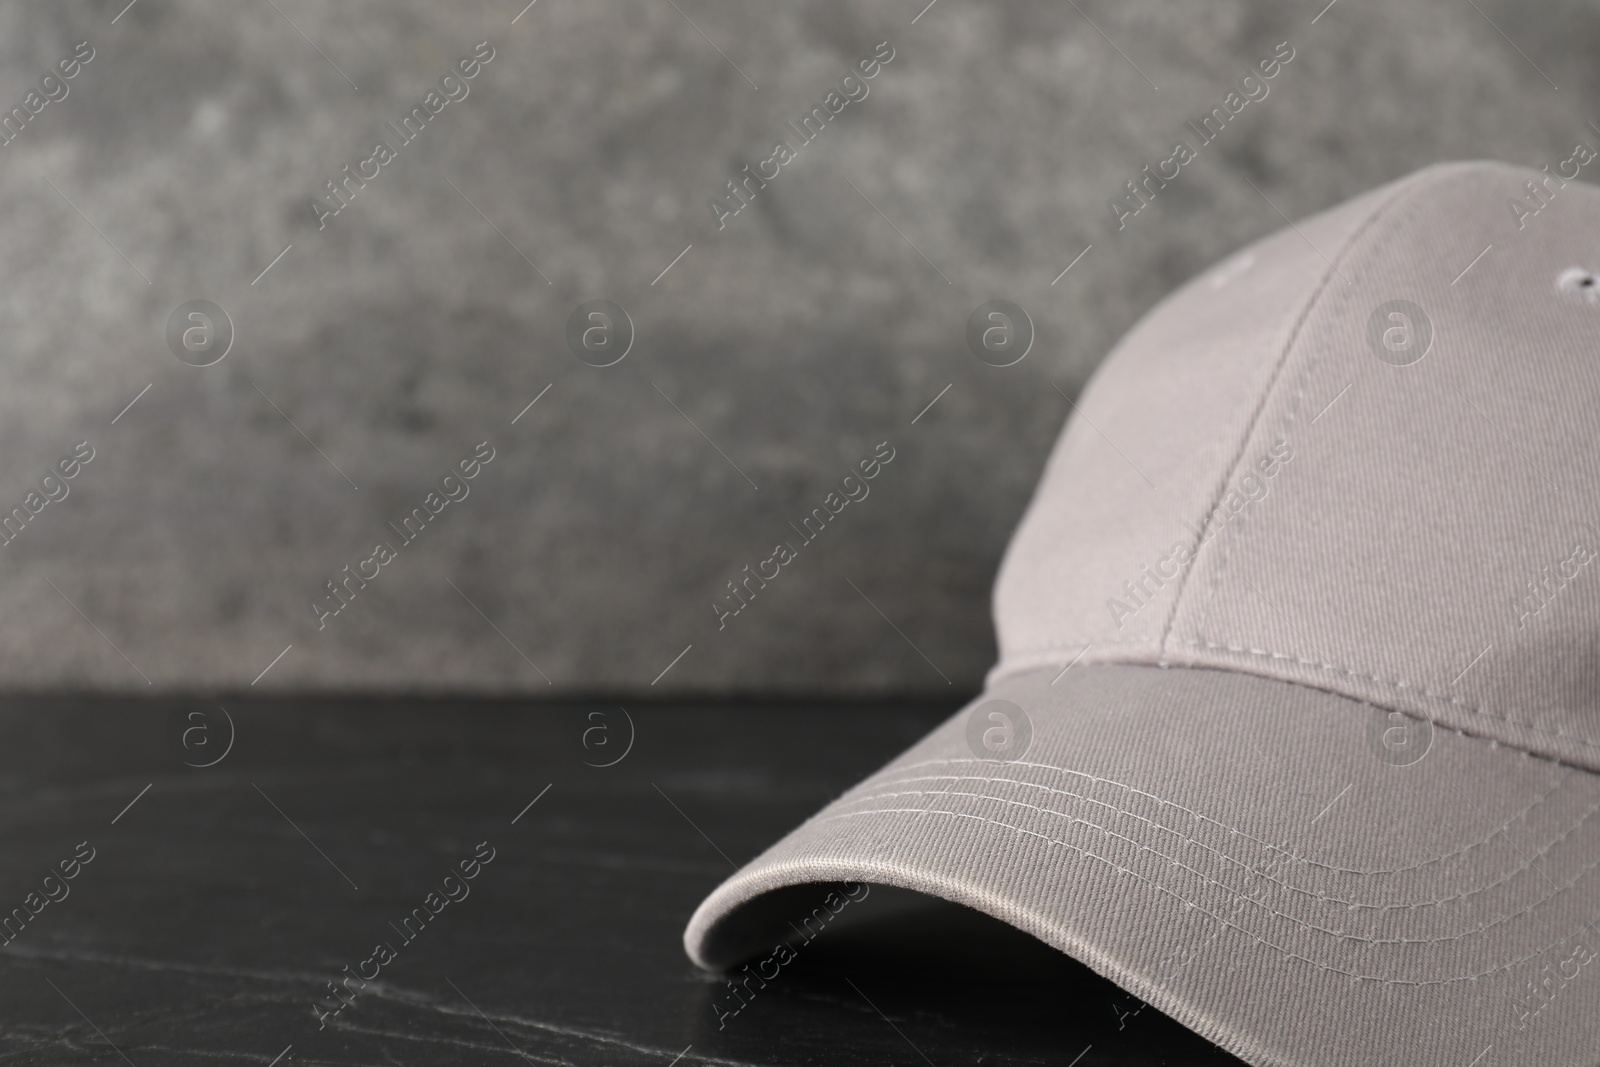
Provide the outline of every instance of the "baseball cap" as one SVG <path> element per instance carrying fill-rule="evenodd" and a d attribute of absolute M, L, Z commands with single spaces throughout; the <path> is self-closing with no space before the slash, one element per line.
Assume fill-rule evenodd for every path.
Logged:
<path fill-rule="evenodd" d="M 1166 298 L 1122 340 L 1085 389 L 1002 562 L 993 600 L 1000 656 L 979 699 L 735 873 L 699 906 L 683 935 L 689 957 L 705 968 L 730 968 L 816 930 L 806 886 L 836 911 L 873 884 L 917 891 L 986 912 L 1043 940 L 1253 1065 L 1592 1065 L 1600 1050 L 1600 740 L 1600 278 L 1600 191 L 1577 181 L 1578 150 L 1541 171 L 1484 162 L 1433 166 L 1268 236 Z"/>

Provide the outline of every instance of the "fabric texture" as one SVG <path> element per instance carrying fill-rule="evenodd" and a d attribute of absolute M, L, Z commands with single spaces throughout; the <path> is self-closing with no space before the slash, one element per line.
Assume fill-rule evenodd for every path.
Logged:
<path fill-rule="evenodd" d="M 1600 649 L 1599 481 L 1600 191 L 1546 173 L 1478 162 L 1433 167 L 1269 237 L 1185 286 L 1147 316 L 1106 360 L 1064 432 L 1002 566 L 994 601 L 1001 656 L 984 695 L 934 734 L 741 870 L 701 905 L 684 936 L 689 955 L 705 967 L 728 966 L 790 935 L 787 887 L 840 879 L 894 885 L 964 903 L 1032 932 L 1252 1063 L 1303 1067 L 1374 1063 L 1593 1065 L 1600 1049 L 1600 823 Z"/>

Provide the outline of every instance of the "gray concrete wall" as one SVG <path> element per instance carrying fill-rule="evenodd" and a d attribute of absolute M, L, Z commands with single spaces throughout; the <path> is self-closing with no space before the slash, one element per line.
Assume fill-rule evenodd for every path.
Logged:
<path fill-rule="evenodd" d="M 1489 156 L 1542 167 L 1599 140 L 1595 3 L 1432 0 L 1240 3 L 845 0 L 543 0 L 442 3 L 99 1 L 0 7 L 0 106 L 30 108 L 42 77 L 86 39 L 95 53 L 0 153 L 0 506 L 19 507 L 78 441 L 94 454 L 0 553 L 0 688 L 216 688 L 263 687 L 614 691 L 649 690 L 868 692 L 973 688 L 994 656 L 987 598 L 999 556 L 1074 396 L 1112 342 L 1165 291 L 1247 240 L 1436 159 Z M 1172 144 L 1285 40 L 1294 56 L 1158 198 L 1119 230 L 1106 201 Z M 712 602 L 745 565 L 755 566 L 882 441 L 895 458 L 721 631 Z M 881 41 L 894 56 L 738 215 L 718 221 L 708 203 L 745 164 L 755 165 Z M 1027 358 L 1005 369 L 980 363 L 965 345 L 968 315 L 994 297 L 1026 308 L 1038 333 Z M 596 368 L 568 351 L 567 320 L 578 304 L 603 297 L 626 308 L 635 336 L 622 362 Z M 192 367 L 168 349 L 168 317 L 196 298 L 224 308 L 235 336 L 220 363 Z M 411 545 L 388 529 L 482 441 L 495 456 Z M 482 40 L 494 56 L 409 144 L 388 131 Z M 317 621 L 310 598 L 384 539 L 397 553 L 339 614 Z M 396 154 L 321 228 L 311 200 L 383 137 Z"/>

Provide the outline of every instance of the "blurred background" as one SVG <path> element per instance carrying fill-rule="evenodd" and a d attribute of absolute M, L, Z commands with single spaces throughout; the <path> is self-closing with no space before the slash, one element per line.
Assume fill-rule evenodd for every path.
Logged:
<path fill-rule="evenodd" d="M 1073 402 L 1116 338 L 1168 291 L 1246 241 L 1438 159 L 1490 157 L 1542 168 L 1600 141 L 1595 2 L 1486 0 L 1198 2 L 973 0 L 470 0 L 455 2 L 88 0 L 0 6 L 0 513 L 14 516 L 0 555 L 0 686 L 12 690 L 360 690 L 385 692 L 952 694 L 975 689 L 995 656 L 988 597 L 1000 556 Z M 968 344 L 968 320 L 992 299 L 1022 308 L 1006 359 Z M 1110 206 L 1182 141 L 1196 157 L 1134 216 Z M 728 582 L 779 570 L 735 616 Z M 893 455 L 868 483 L 843 479 L 873 456 Z M 1229 119 L 1205 144 L 1195 128 L 1216 107 Z M 409 543 L 396 528 L 418 507 L 428 523 Z M 374 571 L 339 600 L 324 583 Z M 819 507 L 830 521 L 808 542 L 802 521 Z M 464 459 L 477 476 L 443 483 Z"/>

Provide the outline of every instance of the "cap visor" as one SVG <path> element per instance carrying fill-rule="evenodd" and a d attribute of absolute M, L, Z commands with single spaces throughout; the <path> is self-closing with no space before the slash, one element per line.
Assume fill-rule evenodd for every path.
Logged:
<path fill-rule="evenodd" d="M 700 905 L 684 934 L 688 955 L 703 967 L 723 968 L 816 933 L 789 886 L 845 881 L 902 887 L 967 905 L 1031 933 L 1252 1064 L 1304 1067 L 1382 1062 L 1485 1067 L 1503 1063 L 1592 1064 L 1600 1041 L 1600 942 L 1590 925 L 1600 917 L 1600 776 L 1304 686 L 1231 671 L 1083 665 L 1013 675 L 737 872 Z M 1015 756 L 994 758 L 990 741 Z"/>

